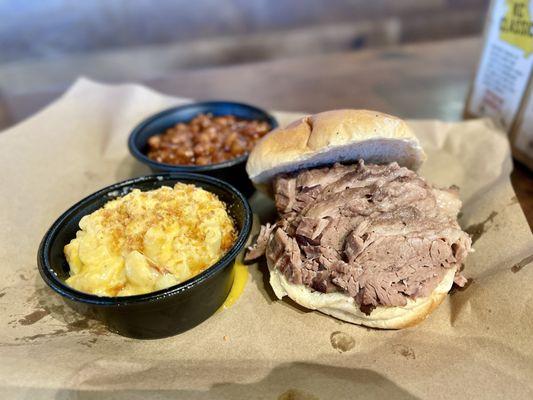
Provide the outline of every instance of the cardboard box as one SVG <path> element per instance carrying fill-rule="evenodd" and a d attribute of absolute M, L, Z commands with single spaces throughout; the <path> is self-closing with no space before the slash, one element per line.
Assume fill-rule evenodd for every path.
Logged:
<path fill-rule="evenodd" d="M 476 74 L 465 109 L 465 116 L 490 116 L 498 122 L 509 131 L 519 111 L 523 97 L 530 81 L 533 67 L 533 24 L 531 16 L 533 15 L 533 2 L 526 0 L 493 0 L 490 7 L 486 23 L 484 37 L 484 46 Z"/>
<path fill-rule="evenodd" d="M 530 87 L 525 99 L 522 103 L 521 109 L 511 130 L 510 138 L 511 140 L 513 151 L 513 156 L 533 170 L 533 82 L 531 82 Z"/>
<path fill-rule="evenodd" d="M 529 86 L 533 85 L 533 0 L 493 0 L 489 9 L 484 32 L 484 46 L 475 77 L 467 100 L 464 114 L 466 118 L 473 117 L 489 116 L 511 133 L 514 155 L 532 168 L 533 150 L 533 100 L 525 101 Z"/>

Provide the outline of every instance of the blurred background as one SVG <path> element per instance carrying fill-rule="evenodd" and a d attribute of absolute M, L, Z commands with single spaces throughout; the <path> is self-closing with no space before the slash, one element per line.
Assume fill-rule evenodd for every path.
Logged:
<path fill-rule="evenodd" d="M 485 0 L 322 0 L 197 0 L 193 1 L 167 0 L 95 0 L 85 1 L 51 0 L 0 0 L 0 97 L 68 87 L 77 76 L 84 75 L 103 81 L 138 81 L 165 76 L 178 69 L 198 69 L 268 60 L 365 49 L 410 43 L 428 42 L 480 35 L 489 1 Z"/>

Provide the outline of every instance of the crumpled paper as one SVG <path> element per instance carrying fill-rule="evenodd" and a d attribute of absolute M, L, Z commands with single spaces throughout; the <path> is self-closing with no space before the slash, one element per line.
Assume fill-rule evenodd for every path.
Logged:
<path fill-rule="evenodd" d="M 34 116 L 0 134 L 1 191 L 0 211 L 0 390 L 2 398 L 25 399 L 179 399 L 354 399 L 533 398 L 533 238 L 510 183 L 511 161 L 507 137 L 487 120 L 447 123 L 436 121 L 408 121 L 420 138 L 429 158 L 420 173 L 438 186 L 459 185 L 464 204 L 459 223 L 473 236 L 475 252 L 468 257 L 464 274 L 473 280 L 465 290 L 455 290 L 426 321 L 415 327 L 398 331 L 374 330 L 344 323 L 316 312 L 307 311 L 288 301 L 276 301 L 267 283 L 264 264 L 250 266 L 251 278 L 237 303 L 188 332 L 166 339 L 146 341 L 125 338 L 108 332 L 100 323 L 83 318 L 65 305 L 60 297 L 46 287 L 37 272 L 36 253 L 40 240 L 50 225 L 62 212 L 83 197 L 114 182 L 150 172 L 130 156 L 125 142 L 132 128 L 148 115 L 187 100 L 164 96 L 146 88 L 134 85 L 107 86 L 81 79 L 58 100 Z M 255 211 L 264 220 L 272 212 L 272 204 L 259 194 L 251 199 Z M 276 112 L 281 126 L 296 118 L 298 114 Z"/>

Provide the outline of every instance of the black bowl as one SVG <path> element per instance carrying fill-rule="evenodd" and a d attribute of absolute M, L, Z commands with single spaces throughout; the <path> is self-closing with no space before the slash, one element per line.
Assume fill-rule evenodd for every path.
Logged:
<path fill-rule="evenodd" d="M 209 101 L 205 102 L 193 103 L 168 109 L 158 113 L 148 118 L 135 127 L 128 140 L 128 146 L 131 153 L 136 159 L 147 165 L 155 172 L 188 172 L 206 174 L 227 181 L 247 196 L 253 194 L 254 188 L 245 171 L 245 166 L 248 156 L 244 155 L 221 163 L 197 166 L 193 165 L 174 165 L 153 161 L 146 155 L 148 150 L 148 139 L 152 136 L 160 133 L 180 122 L 188 122 L 201 113 L 209 113 L 215 116 L 232 115 L 242 119 L 263 121 L 268 122 L 272 129 L 276 128 L 278 124 L 274 117 L 265 111 L 253 106 L 240 103 L 224 101 Z"/>
<path fill-rule="evenodd" d="M 105 188 L 85 198 L 73 206 L 58 218 L 45 235 L 39 247 L 37 259 L 40 273 L 45 282 L 55 291 L 60 294 L 71 307 L 85 315 L 103 321 L 110 330 L 125 336 L 137 338 L 157 338 L 170 336 L 192 328 L 209 317 L 222 305 L 230 290 L 233 282 L 233 267 L 237 254 L 243 249 L 250 232 L 252 220 L 252 212 L 246 199 L 232 186 L 220 180 L 208 176 L 181 173 L 145 176 L 124 181 Z M 136 188 L 144 191 L 158 188 L 165 185 L 171 186 L 177 182 L 190 183 L 216 194 L 228 206 L 228 211 L 235 222 L 238 234 L 235 244 L 218 262 L 198 275 L 182 283 L 159 291 L 140 295 L 120 297 L 102 297 L 80 292 L 66 285 L 65 281 L 69 276 L 69 266 L 64 256 L 63 247 L 75 237 L 80 219 L 102 207 L 105 203 Z"/>

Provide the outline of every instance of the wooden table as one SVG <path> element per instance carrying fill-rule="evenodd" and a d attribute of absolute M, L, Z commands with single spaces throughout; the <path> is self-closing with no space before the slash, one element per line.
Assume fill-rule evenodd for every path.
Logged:
<path fill-rule="evenodd" d="M 278 110 L 315 112 L 342 107 L 375 109 L 407 118 L 436 118 L 444 120 L 460 120 L 469 85 L 477 63 L 481 43 L 479 39 L 471 38 L 357 52 L 332 54 L 235 66 L 176 72 L 169 76 L 155 78 L 141 83 L 165 93 L 200 99 L 226 99 L 249 102 L 265 108 Z M 59 95 L 66 87 L 47 92 L 0 99 L 0 127 L 5 127 L 20 120 L 33 113 Z M 517 163 L 511 178 L 519 200 L 533 228 L 533 174 Z"/>

